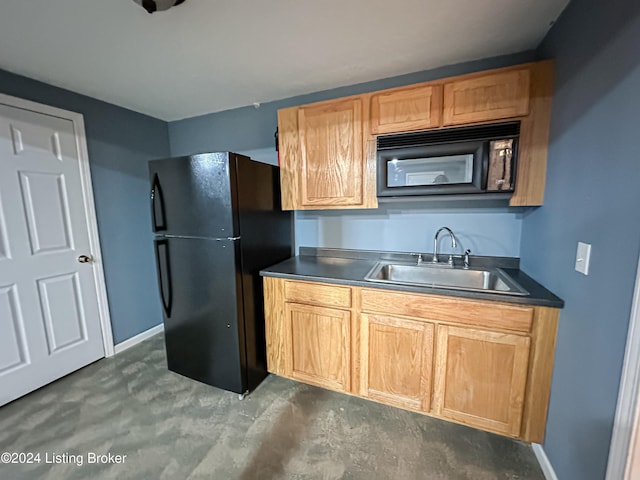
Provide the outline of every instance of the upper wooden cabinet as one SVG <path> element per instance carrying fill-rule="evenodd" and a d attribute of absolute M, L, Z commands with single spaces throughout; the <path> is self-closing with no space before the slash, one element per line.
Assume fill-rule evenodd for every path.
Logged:
<path fill-rule="evenodd" d="M 441 126 L 442 100 L 442 85 L 427 85 L 418 87 L 395 89 L 391 91 L 372 94 L 371 99 L 371 120 L 370 129 L 372 134 L 382 134 L 395 133 L 416 130 L 424 130 Z"/>
<path fill-rule="evenodd" d="M 367 162 L 363 117 L 368 118 L 368 107 L 360 96 L 282 110 L 278 112 L 280 147 L 280 159 L 283 209 L 348 208 L 375 206 L 376 201 L 371 169 Z"/>
<path fill-rule="evenodd" d="M 278 111 L 282 197 L 284 209 L 377 208 L 376 181 L 376 135 L 511 120 L 520 120 L 520 129 L 515 190 L 510 200 L 512 206 L 542 205 L 544 192 L 553 78 L 553 62 L 544 61 L 465 75 L 285 109 Z"/>
<path fill-rule="evenodd" d="M 444 83 L 444 103 L 443 122 L 444 126 L 463 125 L 472 123 L 498 120 L 524 116 L 529 113 L 530 79 L 529 69 L 520 69 L 490 74 L 480 74 L 471 78 L 464 78 Z"/>

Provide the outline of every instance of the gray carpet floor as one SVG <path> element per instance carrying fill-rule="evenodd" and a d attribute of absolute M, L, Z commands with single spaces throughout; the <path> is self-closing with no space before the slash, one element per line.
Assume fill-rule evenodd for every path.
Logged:
<path fill-rule="evenodd" d="M 20 399 L 0 408 L 0 452 L 40 453 L 40 462 L 28 464 L 0 464 L 0 479 L 14 480 L 29 479 L 217 479 L 226 480 L 323 479 L 401 480 L 408 479 L 544 479 L 530 446 L 509 439 L 413 413 L 271 376 L 241 402 L 236 395 L 189 380 L 167 370 L 162 336 L 158 335 L 110 359 L 101 360 Z M 89 463 L 92 454 L 127 455 L 122 463 Z"/>

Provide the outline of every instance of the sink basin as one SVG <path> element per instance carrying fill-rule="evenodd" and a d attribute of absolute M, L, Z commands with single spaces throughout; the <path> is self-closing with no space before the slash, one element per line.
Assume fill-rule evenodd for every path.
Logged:
<path fill-rule="evenodd" d="M 528 295 L 529 293 L 499 268 L 485 269 L 474 269 L 450 268 L 443 266 L 424 265 L 378 262 L 365 276 L 365 281 L 436 288 L 441 288 L 513 295 Z"/>

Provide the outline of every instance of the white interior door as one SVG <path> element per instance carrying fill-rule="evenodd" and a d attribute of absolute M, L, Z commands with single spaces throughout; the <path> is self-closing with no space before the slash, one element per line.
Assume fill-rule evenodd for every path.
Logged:
<path fill-rule="evenodd" d="M 81 170 L 80 141 L 72 120 L 0 103 L 0 406 L 90 363 L 104 356 L 97 286 L 93 263 L 79 263 L 79 257 L 84 254 L 91 260 L 92 253 Z"/>

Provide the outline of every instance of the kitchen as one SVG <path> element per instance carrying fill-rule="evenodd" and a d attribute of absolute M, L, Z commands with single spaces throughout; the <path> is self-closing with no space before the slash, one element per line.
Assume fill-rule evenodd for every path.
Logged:
<path fill-rule="evenodd" d="M 0 72 L 0 92 L 83 113 L 86 125 L 112 319 L 120 319 L 113 327 L 116 344 L 155 326 L 160 315 L 156 285 L 140 288 L 155 269 L 150 243 L 147 159 L 215 150 L 239 151 L 260 160 L 275 161 L 274 138 L 277 109 L 547 58 L 555 58 L 556 70 L 544 207 L 517 210 L 502 206 L 486 208 L 473 205 L 386 206 L 373 211 L 296 212 L 296 244 L 300 246 L 431 252 L 433 235 L 440 226 L 449 226 L 467 247 L 479 255 L 520 256 L 522 270 L 566 301 L 560 316 L 555 365 L 544 448 L 559 478 L 604 478 L 627 332 L 640 239 L 636 208 L 638 204 L 638 174 L 633 127 L 637 122 L 638 59 L 628 51 L 638 44 L 639 20 L 637 6 L 624 1 L 609 9 L 590 1 L 573 1 L 537 51 L 459 64 L 424 72 L 267 103 L 168 123 L 146 117 L 4 71 Z M 587 278 L 574 271 L 576 244 L 581 241 L 593 244 L 591 271 Z"/>

